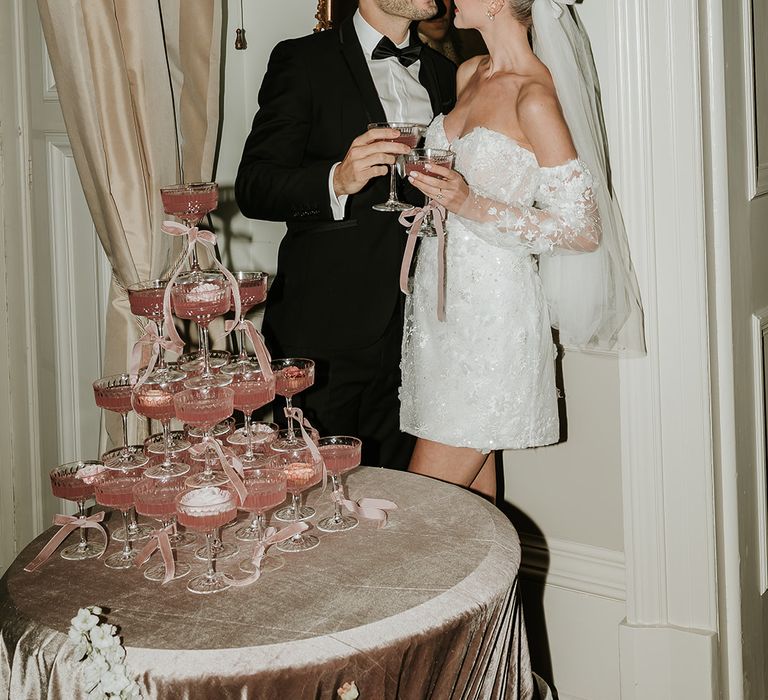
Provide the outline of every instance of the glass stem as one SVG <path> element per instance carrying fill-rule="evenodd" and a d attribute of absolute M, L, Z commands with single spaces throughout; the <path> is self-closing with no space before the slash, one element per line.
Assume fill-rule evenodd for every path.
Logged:
<path fill-rule="evenodd" d="M 332 487 L 334 494 L 340 494 L 341 488 L 340 479 L 341 478 L 331 472 Z M 341 505 L 340 501 L 335 501 L 335 510 L 333 519 L 335 523 L 341 522 L 342 518 Z"/>
<path fill-rule="evenodd" d="M 87 546 L 86 532 L 86 528 L 81 526 L 79 529 L 80 541 L 78 546 L 79 550 L 84 551 Z M 85 501 L 77 501 L 78 509 L 78 518 L 86 518 Z"/>
<path fill-rule="evenodd" d="M 295 436 L 292 418 L 289 416 L 287 419 L 288 438 L 290 442 L 294 442 Z M 287 395 L 286 400 L 286 407 L 288 410 L 292 410 L 292 397 Z"/>
<path fill-rule="evenodd" d="M 215 571 L 214 569 L 212 548 L 213 540 L 213 531 L 208 531 L 206 534 L 206 543 L 207 565 L 206 579 L 213 580 L 215 577 Z"/>
<path fill-rule="evenodd" d="M 138 531 L 138 525 L 137 516 L 134 508 L 132 506 L 129 511 L 130 517 L 130 522 L 127 528 L 126 533 L 126 537 L 130 536 L 132 537 L 136 535 Z"/>
<path fill-rule="evenodd" d="M 164 348 L 160 345 L 157 363 L 157 369 L 166 369 L 165 358 L 165 352 Z M 156 330 L 159 337 L 162 338 L 163 336 L 163 322 L 155 320 Z"/>
<path fill-rule="evenodd" d="M 294 522 L 299 522 L 300 516 L 300 501 L 298 493 L 292 493 L 292 505 L 291 505 L 293 512 Z M 290 540 L 297 542 L 302 540 L 301 533 L 296 533 Z"/>
<path fill-rule="evenodd" d="M 191 267 L 191 271 L 195 271 L 200 270 L 197 253 L 196 248 L 196 244 L 192 246 Z"/>
<path fill-rule="evenodd" d="M 244 456 L 248 459 L 253 459 L 254 455 L 253 450 L 253 444 L 251 430 L 251 415 L 247 410 L 244 414 L 244 429 L 246 433 L 246 451 Z"/>
<path fill-rule="evenodd" d="M 239 360 L 247 360 L 246 341 L 246 333 L 244 329 L 238 330 L 239 344 Z M 245 320 L 245 316 L 241 316 L 240 323 L 241 323 Z"/>
<path fill-rule="evenodd" d="M 122 413 L 121 416 L 122 423 L 123 443 L 123 448 L 128 446 L 128 413 Z"/>
<path fill-rule="evenodd" d="M 198 324 L 200 335 L 200 351 L 203 357 L 203 369 L 202 376 L 211 376 L 209 353 L 208 332 L 208 326 L 206 325 Z"/>
<path fill-rule="evenodd" d="M 128 558 L 132 550 L 132 545 L 131 540 L 129 534 L 129 527 L 128 510 L 123 510 L 122 513 L 123 520 L 123 524 L 126 534 L 126 536 L 123 544 L 123 548 L 122 552 L 123 558 Z"/>
<path fill-rule="evenodd" d="M 397 201 L 396 184 L 396 169 L 395 165 L 390 165 L 390 186 L 389 201 Z"/>
<path fill-rule="evenodd" d="M 204 438 L 203 442 L 206 446 L 204 454 L 205 465 L 204 468 L 204 477 L 209 480 L 213 473 L 209 443 L 212 438 L 209 431 L 204 431 Z"/>
<path fill-rule="evenodd" d="M 264 538 L 265 529 L 264 526 L 264 517 L 263 513 L 256 513 L 252 525 L 256 533 L 258 543 L 261 543 Z"/>
<path fill-rule="evenodd" d="M 164 455 L 163 466 L 170 466 L 171 462 L 171 449 L 172 443 L 170 425 L 170 420 L 166 420 L 161 421 L 163 433 L 164 449 Z"/>

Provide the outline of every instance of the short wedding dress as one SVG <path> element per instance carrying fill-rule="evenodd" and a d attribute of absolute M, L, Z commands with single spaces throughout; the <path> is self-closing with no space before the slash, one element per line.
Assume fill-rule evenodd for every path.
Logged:
<path fill-rule="evenodd" d="M 580 243 L 599 240 L 599 217 L 592 191 L 592 177 L 583 163 L 577 159 L 556 167 L 540 167 L 534 154 L 504 134 L 480 126 L 449 143 L 444 127 L 444 115 L 437 116 L 427 132 L 426 146 L 454 150 L 456 170 L 464 176 L 476 202 L 492 221 L 480 222 L 449 213 L 446 225 L 445 321 L 437 319 L 438 247 L 436 237 L 421 239 L 411 293 L 407 298 L 401 367 L 401 430 L 441 443 L 486 451 L 546 445 L 558 441 L 559 431 L 555 366 L 556 349 L 552 339 L 548 309 L 538 271 L 537 256 L 563 247 L 579 249 Z"/>

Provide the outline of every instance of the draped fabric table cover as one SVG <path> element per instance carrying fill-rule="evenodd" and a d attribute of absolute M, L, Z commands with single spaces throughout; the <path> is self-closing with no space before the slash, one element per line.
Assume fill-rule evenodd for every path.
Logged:
<path fill-rule="evenodd" d="M 477 496 L 456 487 L 408 473 L 362 467 L 346 476 L 349 497 L 356 500 L 364 496 L 391 499 L 399 505 L 381 530 L 365 520 L 353 531 L 320 535 L 320 546 L 305 553 L 281 554 L 286 566 L 263 576 L 253 585 L 203 597 L 187 592 L 184 577 L 164 586 L 146 581 L 138 567 L 124 572 L 108 570 L 99 558 L 76 563 L 53 556 L 33 574 L 22 571 L 52 534 L 45 532 L 22 551 L 0 582 L 0 696 L 12 698 L 85 698 L 80 664 L 66 635 L 70 620 L 81 606 L 101 605 L 110 623 L 118 625 L 127 653 L 126 664 L 147 698 L 179 698 L 337 699 L 336 690 L 346 681 L 355 681 L 362 700 L 435 698 L 526 699 L 532 696 L 532 680 L 517 583 L 521 552 L 517 533 L 500 511 Z M 307 499 L 322 516 L 331 510 L 329 491 L 314 490 Z M 240 557 L 221 562 L 220 568 L 237 576 Z M 117 527 L 119 514 L 112 513 L 108 526 Z M 192 562 L 189 551 L 179 559 Z M 222 538 L 233 541 L 231 529 Z M 196 562 L 194 575 L 204 564 Z"/>

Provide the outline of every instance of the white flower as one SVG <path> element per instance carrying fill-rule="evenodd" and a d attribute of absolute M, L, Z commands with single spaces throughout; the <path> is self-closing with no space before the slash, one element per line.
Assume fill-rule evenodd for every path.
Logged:
<path fill-rule="evenodd" d="M 341 687 L 337 689 L 337 693 L 340 699 L 341 700 L 357 700 L 359 697 L 359 692 L 355 682 L 345 682 Z"/>
<path fill-rule="evenodd" d="M 121 643 L 118 637 L 114 636 L 115 627 L 111 625 L 100 625 L 100 626 L 93 628 L 90 633 L 91 642 L 96 649 L 105 650 Z"/>
<path fill-rule="evenodd" d="M 72 618 L 71 622 L 72 628 L 79 632 L 86 633 L 98 625 L 100 621 L 96 615 L 92 614 L 90 610 L 81 608 L 78 612 L 76 617 Z M 99 612 L 100 612 L 100 608 L 96 608 Z"/>
<path fill-rule="evenodd" d="M 120 696 L 121 692 L 130 685 L 130 681 L 127 677 L 125 671 L 125 667 L 121 665 L 117 665 L 101 676 L 101 684 L 102 688 L 105 693 Z"/>
<path fill-rule="evenodd" d="M 93 654 L 86 659 L 83 670 L 84 678 L 87 687 L 91 688 L 97 685 L 102 675 L 109 670 L 109 665 L 105 659 L 99 654 Z"/>

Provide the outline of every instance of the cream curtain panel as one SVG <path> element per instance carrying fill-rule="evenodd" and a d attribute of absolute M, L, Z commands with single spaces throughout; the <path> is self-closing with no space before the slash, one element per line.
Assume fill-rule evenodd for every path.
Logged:
<path fill-rule="evenodd" d="M 126 371 L 132 346 L 139 334 L 139 326 L 130 312 L 125 287 L 138 281 L 162 277 L 174 263 L 180 245 L 159 229 L 164 216 L 158 188 L 180 181 L 206 181 L 212 179 L 219 120 L 221 26 L 221 2 L 214 0 L 38 0 L 41 20 L 74 159 L 96 229 L 113 271 L 108 310 L 104 375 Z M 114 445 L 121 441 L 118 416 L 107 425 Z M 132 424 L 132 441 L 141 436 Z"/>

